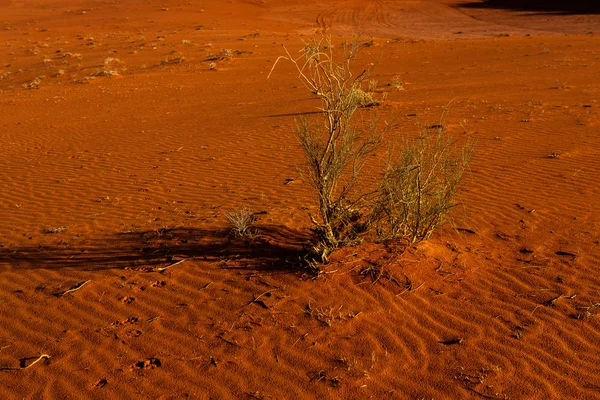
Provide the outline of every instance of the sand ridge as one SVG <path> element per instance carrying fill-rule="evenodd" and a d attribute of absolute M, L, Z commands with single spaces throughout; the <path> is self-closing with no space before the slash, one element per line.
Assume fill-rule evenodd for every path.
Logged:
<path fill-rule="evenodd" d="M 600 398 L 598 313 L 600 306 L 599 247 L 600 116 L 600 47 L 598 14 L 474 6 L 466 1 L 247 1 L 50 1 L 2 3 L 0 27 L 0 141 L 0 212 L 4 220 L 0 232 L 0 398 L 282 398 L 431 398 L 442 399 Z M 336 44 L 359 31 L 366 45 L 357 61 L 359 67 L 379 60 L 374 71 L 378 93 L 388 95 L 381 107 L 361 111 L 361 119 L 377 114 L 394 123 L 390 142 L 418 134 L 418 124 L 438 122 L 443 109 L 452 102 L 444 128 L 477 144 L 452 223 L 438 231 L 431 240 L 401 254 L 392 246 L 368 244 L 335 253 L 321 278 L 314 280 L 297 267 L 297 253 L 310 236 L 307 213 L 315 210 L 309 188 L 296 167 L 302 156 L 294 134 L 295 117 L 313 114 L 318 106 L 298 81 L 290 65 L 282 64 L 266 79 L 283 46 L 295 53 L 311 34 L 331 33 Z M 248 206 L 256 211 L 262 240 L 252 245 L 227 237 L 225 212 Z M 401 80 L 401 90 L 388 84 Z"/>

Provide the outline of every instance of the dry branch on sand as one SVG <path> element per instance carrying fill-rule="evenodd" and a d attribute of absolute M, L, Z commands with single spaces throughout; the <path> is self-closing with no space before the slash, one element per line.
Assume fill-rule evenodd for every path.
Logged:
<path fill-rule="evenodd" d="M 85 285 L 91 281 L 92 280 L 85 280 L 87 281 L 83 281 L 75 285 L 69 289 L 58 293 L 56 295 L 57 297 L 61 297 L 69 293 L 72 293 L 80 289 Z"/>
<path fill-rule="evenodd" d="M 20 366 L 18 367 L 4 367 L 0 368 L 0 371 L 15 371 L 28 369 L 40 361 L 44 359 L 50 359 L 50 356 L 46 354 L 42 354 L 38 357 L 30 357 L 24 358 L 20 360 Z M 27 364 L 28 361 L 33 359 L 32 363 Z"/>
<path fill-rule="evenodd" d="M 370 218 L 372 224 L 379 238 L 386 239 L 402 237 L 413 243 L 427 239 L 437 227 L 445 222 L 449 212 L 457 205 L 455 195 L 474 149 L 471 145 L 461 145 L 450 135 L 444 132 L 444 118 L 449 108 L 445 109 L 441 123 L 433 127 L 424 127 L 416 140 L 404 144 L 398 155 L 391 155 L 381 179 Z"/>

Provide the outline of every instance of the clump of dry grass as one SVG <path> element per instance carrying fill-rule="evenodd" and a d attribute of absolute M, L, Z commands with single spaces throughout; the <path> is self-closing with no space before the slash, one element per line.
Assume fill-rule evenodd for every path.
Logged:
<path fill-rule="evenodd" d="M 420 136 L 411 142 L 407 142 L 398 153 L 390 156 L 374 200 L 370 221 L 379 239 L 390 239 L 401 237 L 412 243 L 427 239 L 438 226 L 446 222 L 449 213 L 457 204 L 455 195 L 473 151 L 473 147 L 470 143 L 462 144 L 444 131 L 443 122 L 433 127 L 423 127 Z"/>
<path fill-rule="evenodd" d="M 362 108 L 378 106 L 382 104 L 382 100 L 375 98 L 373 92 L 368 90 L 366 91 L 360 88 L 356 88 L 354 94 L 356 97 L 357 104 Z"/>
<path fill-rule="evenodd" d="M 167 65 L 180 64 L 186 61 L 187 59 L 186 57 L 176 51 L 172 51 L 171 54 L 167 55 L 165 59 L 161 60 L 160 65 L 163 66 Z"/>
<path fill-rule="evenodd" d="M 400 75 L 395 75 L 392 79 L 392 80 L 389 84 L 389 86 L 396 88 L 398 90 L 402 91 L 406 90 L 404 86 L 404 83 Z"/>
<path fill-rule="evenodd" d="M 66 52 L 62 54 L 62 58 L 75 58 L 79 60 L 81 60 L 82 57 L 81 54 L 77 53 L 74 54 L 70 52 Z"/>
<path fill-rule="evenodd" d="M 360 47 L 357 41 L 344 45 L 339 59 L 334 56 L 332 43 L 330 39 L 313 40 L 306 43 L 296 59 L 285 48 L 286 55 L 279 58 L 273 67 L 282 59 L 291 61 L 298 71 L 301 80 L 310 92 L 321 100 L 320 117 L 312 122 L 303 117 L 297 121 L 297 136 L 305 156 L 306 163 L 302 168 L 316 194 L 319 213 L 318 219 L 312 216 L 313 229 L 318 238 L 311 250 L 320 261 L 326 261 L 329 253 L 336 248 L 353 243 L 365 229 L 362 212 L 363 204 L 366 194 L 362 192 L 361 171 L 367 160 L 381 144 L 382 132 L 377 130 L 375 121 L 371 124 L 371 128 L 367 131 L 351 121 L 358 108 L 377 104 L 372 96 L 363 90 L 363 84 L 369 76 L 369 70 L 364 70 L 357 74 L 353 71 L 352 64 Z"/>
<path fill-rule="evenodd" d="M 230 225 L 229 231 L 232 236 L 239 238 L 253 240 L 260 236 L 259 230 L 253 227 L 253 226 L 257 220 L 255 213 L 251 209 L 243 208 L 233 212 L 224 213 Z"/>
<path fill-rule="evenodd" d="M 109 57 L 104 60 L 104 67 L 88 75 L 87 78 L 103 77 L 108 76 L 119 76 L 119 72 L 123 70 L 123 62 L 117 58 Z"/>
<path fill-rule="evenodd" d="M 25 89 L 39 89 L 41 84 L 41 77 L 36 77 L 30 82 L 25 83 L 21 86 Z"/>
<path fill-rule="evenodd" d="M 57 226 L 59 227 L 46 228 L 42 231 L 46 234 L 57 234 L 67 230 L 67 227 L 65 226 Z"/>
<path fill-rule="evenodd" d="M 208 55 L 205 59 L 205 61 L 220 61 L 228 59 L 232 57 L 233 53 L 233 51 L 229 49 L 220 49 L 222 50 L 218 53 L 212 53 Z"/>
<path fill-rule="evenodd" d="M 106 69 L 102 70 L 99 70 L 88 75 L 88 78 L 102 77 L 109 76 L 117 76 L 120 74 L 116 71 L 118 70 L 110 69 Z"/>
<path fill-rule="evenodd" d="M 245 53 L 245 51 L 226 49 L 221 49 L 221 51 L 217 53 L 212 53 L 207 56 L 204 61 L 222 61 L 227 60 Z"/>
<path fill-rule="evenodd" d="M 204 60 L 205 62 L 209 62 L 208 66 L 209 70 L 216 71 L 218 68 L 218 62 L 228 61 L 234 57 L 246 53 L 245 51 L 234 50 L 228 49 L 221 49 L 221 51 L 217 53 L 210 53 Z M 209 43 L 205 47 L 210 47 L 213 45 Z"/>

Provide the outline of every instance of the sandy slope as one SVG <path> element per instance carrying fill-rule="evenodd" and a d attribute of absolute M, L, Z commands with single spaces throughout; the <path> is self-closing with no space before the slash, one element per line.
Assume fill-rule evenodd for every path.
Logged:
<path fill-rule="evenodd" d="M 0 316 L 0 398 L 347 398 L 486 398 L 497 399 L 600 398 L 599 264 L 600 126 L 600 15 L 567 12 L 477 7 L 465 1 L 280 1 L 38 1 L 0 4 L 0 183 Z M 289 65 L 280 64 L 269 81 L 266 77 L 284 45 L 293 51 L 311 34 L 349 35 L 359 31 L 367 44 L 358 61 L 362 65 L 380 59 L 375 71 L 378 92 L 388 94 L 385 104 L 362 114 L 396 119 L 391 141 L 417 132 L 417 123 L 437 123 L 444 107 L 452 101 L 446 129 L 478 142 L 453 227 L 444 227 L 428 242 L 399 256 L 385 246 L 367 245 L 339 252 L 321 279 L 313 280 L 293 267 L 294 254 L 307 241 L 311 195 L 294 165 L 302 158 L 293 133 L 295 115 L 313 112 L 316 104 L 297 81 Z M 224 212 L 245 206 L 259 212 L 263 242 L 250 247 L 227 238 Z M 375 282 L 364 271 L 377 264 L 387 272 Z M 405 82 L 403 91 L 388 85 L 395 79 Z M 50 357 L 31 365 L 43 353 Z M 78 290 L 59 295 L 84 282 Z"/>

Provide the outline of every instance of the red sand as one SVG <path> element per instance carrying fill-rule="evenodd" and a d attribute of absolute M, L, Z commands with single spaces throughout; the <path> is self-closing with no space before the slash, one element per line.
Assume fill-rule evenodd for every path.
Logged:
<path fill-rule="evenodd" d="M 600 204 L 600 13 L 498 8 L 468 6 L 467 1 L 288 1 L 90 1 L 8 1 L 0 5 L 0 168 L 2 225 L 0 232 L 0 398 L 162 398 L 271 398 L 600 399 L 600 276 Z M 383 246 L 367 245 L 338 252 L 322 277 L 312 281 L 285 263 L 307 239 L 307 208 L 313 208 L 310 192 L 294 167 L 302 157 L 294 135 L 294 115 L 314 110 L 314 104 L 288 65 L 281 64 L 268 81 L 266 77 L 284 45 L 294 52 L 312 34 L 346 35 L 357 32 L 372 45 L 361 53 L 359 64 L 376 61 L 377 92 L 387 93 L 386 103 L 364 115 L 396 116 L 395 135 L 416 133 L 416 122 L 437 121 L 445 104 L 453 100 L 446 127 L 454 133 L 474 137 L 477 145 L 453 225 L 442 228 L 429 241 L 395 259 Z M 249 248 L 227 240 L 225 212 L 246 206 L 262 212 L 259 224 L 265 243 Z M 376 282 L 358 273 L 370 263 L 383 264 L 389 273 Z M 223 49 L 234 50 L 227 60 L 208 60 Z M 404 92 L 388 85 L 397 75 L 405 84 Z M 81 289 L 59 296 L 55 295 L 89 280 Z M 43 353 L 50 357 L 31 365 Z"/>

